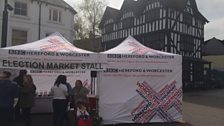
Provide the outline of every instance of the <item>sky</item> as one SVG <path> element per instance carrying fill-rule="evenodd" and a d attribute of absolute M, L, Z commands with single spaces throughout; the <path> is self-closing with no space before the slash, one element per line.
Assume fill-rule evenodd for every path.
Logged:
<path fill-rule="evenodd" d="M 208 19 L 209 23 L 208 22 L 205 26 L 205 40 L 211 39 L 211 38 L 215 37 L 218 39 L 224 40 L 224 0 L 196 0 L 197 5 L 200 12 Z M 118 9 L 120 9 L 121 6 L 123 2 L 123 0 L 107 0 L 108 6 Z M 75 5 L 81 1 L 82 0 L 65 0 L 67 3 L 71 5 L 75 10 Z"/>

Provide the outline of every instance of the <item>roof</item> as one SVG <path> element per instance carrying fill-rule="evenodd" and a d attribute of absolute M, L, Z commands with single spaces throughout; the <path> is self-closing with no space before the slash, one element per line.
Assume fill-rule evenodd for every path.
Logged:
<path fill-rule="evenodd" d="M 124 1 L 120 10 L 107 6 L 106 11 L 104 13 L 103 17 L 99 26 L 101 28 L 105 21 L 105 19 L 111 18 L 114 19 L 115 22 L 119 20 L 122 15 L 121 16 L 122 12 L 131 10 L 133 11 L 135 15 L 139 15 L 139 13 L 141 13 L 143 11 L 144 7 L 141 7 L 145 5 L 145 2 L 148 0 L 137 0 L 139 1 L 131 0 L 124 0 Z"/>
<path fill-rule="evenodd" d="M 194 15 L 195 13 L 197 16 L 198 17 L 205 21 L 205 22 L 209 22 L 200 12 L 197 7 L 196 1 L 194 0 L 190 0 L 190 1 L 193 6 Z"/>
<path fill-rule="evenodd" d="M 177 56 L 179 54 L 174 54 L 170 53 L 164 52 L 157 50 L 152 49 L 143 45 L 134 38 L 131 36 L 128 37 L 117 46 L 113 48 L 103 52 L 101 53 L 112 54 L 129 54 L 146 55 L 170 55 L 174 56 L 175 55 Z"/>
<path fill-rule="evenodd" d="M 100 24 L 100 26 L 101 28 L 105 20 L 106 19 L 112 17 L 115 21 L 115 22 L 120 19 L 122 12 L 129 11 L 133 11 L 135 16 L 141 15 L 139 14 L 144 12 L 142 11 L 144 10 L 146 5 L 149 0 L 124 0 L 123 4 L 122 5 L 120 10 L 115 9 L 110 7 L 107 7 L 103 17 Z M 161 4 L 165 5 L 167 7 L 173 8 L 178 10 L 182 10 L 186 7 L 187 3 L 187 0 L 160 0 Z M 205 22 L 209 22 L 208 21 L 199 11 L 197 7 L 196 1 L 194 0 L 190 0 L 192 7 L 194 12 L 193 12 L 197 17 L 201 19 Z"/>
<path fill-rule="evenodd" d="M 205 44 L 210 42 L 213 41 L 218 41 L 219 42 L 224 44 L 223 41 L 224 43 L 224 40 L 216 39 L 218 38 L 214 37 L 210 39 L 205 41 Z"/>
<path fill-rule="evenodd" d="M 33 42 L 20 45 L 7 47 L 3 48 L 4 49 L 24 50 L 41 51 L 58 52 L 67 52 L 84 53 L 94 53 L 92 52 L 78 48 L 70 43 L 70 42 L 63 37 L 60 33 L 56 32 L 49 36 L 40 40 Z"/>
<path fill-rule="evenodd" d="M 114 21 L 118 20 L 116 19 L 119 18 L 120 14 L 120 11 L 114 8 L 107 6 L 103 16 L 99 25 L 100 28 L 104 26 L 103 25 L 105 21 L 105 19 L 108 19 L 109 17 L 113 19 L 114 19 Z"/>
<path fill-rule="evenodd" d="M 137 17 L 140 13 L 142 13 L 145 8 L 145 6 L 147 2 L 147 0 L 124 0 L 124 2 L 121 8 L 121 11 L 124 11 L 125 9 L 130 10 L 132 10 Z"/>
<path fill-rule="evenodd" d="M 162 3 L 167 6 L 173 8 L 178 9 L 176 10 L 181 10 L 185 9 L 186 5 L 188 1 L 188 0 L 162 0 Z M 193 8 L 193 13 L 199 18 L 206 22 L 208 22 L 208 21 L 199 11 L 197 7 L 196 1 L 194 0 L 189 0 L 191 4 Z"/>
<path fill-rule="evenodd" d="M 75 8 L 73 8 L 67 3 L 63 0 L 32 0 L 30 1 L 35 1 L 43 3 L 48 4 L 55 6 L 64 8 L 68 9 L 74 14 L 78 13 L 73 9 Z"/>
<path fill-rule="evenodd" d="M 224 42 L 214 37 L 206 41 L 205 42 L 204 46 L 202 47 L 202 51 L 204 56 L 211 55 L 224 55 Z"/>

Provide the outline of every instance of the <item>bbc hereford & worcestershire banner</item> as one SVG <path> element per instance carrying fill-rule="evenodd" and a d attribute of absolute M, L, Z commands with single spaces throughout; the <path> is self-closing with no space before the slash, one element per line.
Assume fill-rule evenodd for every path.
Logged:
<path fill-rule="evenodd" d="M 169 57 L 163 56 L 159 58 L 155 57 L 148 58 L 148 62 L 144 62 L 147 60 L 137 60 L 133 57 L 138 57 L 138 55 L 134 55 L 130 58 L 122 59 L 115 57 L 111 58 L 111 55 L 107 55 L 108 63 L 106 70 L 100 73 L 99 92 L 99 108 L 100 116 L 104 117 L 104 124 L 131 123 L 138 123 L 161 122 L 173 122 L 182 120 L 182 67 L 181 56 L 175 56 Z M 167 62 L 160 62 L 165 61 Z"/>
<path fill-rule="evenodd" d="M 106 64 L 101 62 L 100 61 L 98 54 L 84 53 L 63 52 L 46 52 L 38 51 L 18 50 L 6 50 L 0 49 L 0 66 L 1 68 L 20 69 L 30 69 L 51 70 L 78 70 L 101 71 L 105 69 Z"/>
<path fill-rule="evenodd" d="M 106 70 L 100 73 L 99 92 L 99 113 L 102 118 L 103 116 L 103 123 L 106 124 L 133 123 L 140 123 L 163 122 L 173 122 L 182 121 L 182 56 L 174 54 L 159 51 L 146 47 L 130 36 L 116 47 L 107 51 L 103 52 L 107 63 L 108 63 Z"/>

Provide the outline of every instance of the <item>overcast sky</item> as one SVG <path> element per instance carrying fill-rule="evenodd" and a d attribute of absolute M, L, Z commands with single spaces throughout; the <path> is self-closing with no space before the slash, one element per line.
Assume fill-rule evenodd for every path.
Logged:
<path fill-rule="evenodd" d="M 224 40 L 224 0 L 196 0 L 196 2 L 198 6 L 199 11 L 209 20 L 209 23 L 205 25 L 205 40 L 207 40 L 213 37 L 215 37 L 219 39 Z M 121 6 L 123 2 L 123 0 L 107 0 L 108 4 L 108 6 L 118 9 L 120 9 Z M 74 8 L 76 3 L 82 1 L 80 0 L 64 0 Z"/>

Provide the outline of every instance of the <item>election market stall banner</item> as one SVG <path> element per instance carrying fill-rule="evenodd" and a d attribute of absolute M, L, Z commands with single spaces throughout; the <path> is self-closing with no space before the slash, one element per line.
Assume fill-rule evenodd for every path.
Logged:
<path fill-rule="evenodd" d="M 76 79 L 82 80 L 86 86 L 89 87 L 91 78 L 90 75 L 90 71 L 100 71 L 105 69 L 106 64 L 101 62 L 98 54 L 78 48 L 74 46 L 69 42 L 59 33 L 55 33 L 47 37 L 38 41 L 21 45 L 8 47 L 0 49 L 0 68 L 18 70 L 25 69 L 33 76 L 34 82 L 37 87 L 37 92 L 41 94 L 47 94 L 54 82 L 58 75 L 62 74 L 68 76 L 68 81 L 73 87 Z"/>
<path fill-rule="evenodd" d="M 182 57 L 178 55 L 167 53 L 151 49 L 142 45 L 138 41 L 131 37 L 129 37 L 116 47 L 103 53 L 104 54 L 108 64 L 105 71 L 100 72 L 99 84 L 98 88 L 99 92 L 99 113 L 102 118 L 103 116 L 103 123 L 106 124 L 129 123 L 138 123 L 161 122 L 167 122 L 182 121 Z"/>

